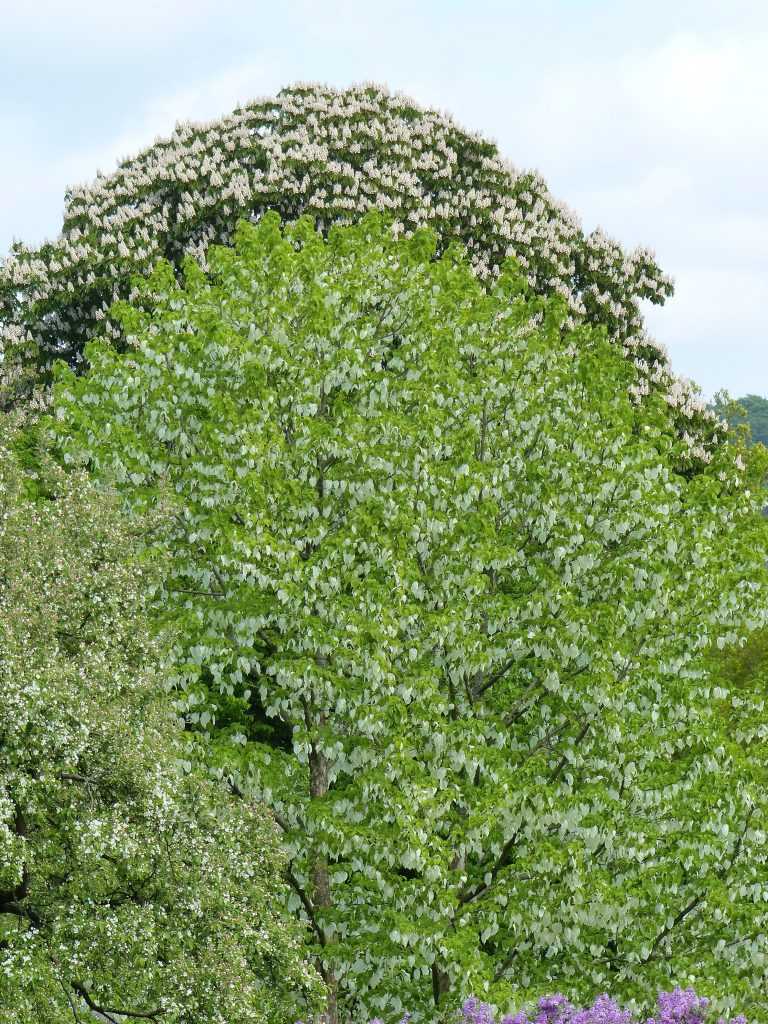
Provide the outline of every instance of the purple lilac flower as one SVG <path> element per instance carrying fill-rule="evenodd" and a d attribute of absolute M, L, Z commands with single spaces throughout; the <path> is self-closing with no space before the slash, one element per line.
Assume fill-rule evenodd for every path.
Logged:
<path fill-rule="evenodd" d="M 680 1022 L 687 1024 L 697 1024 L 704 1019 L 709 1002 L 706 998 L 697 996 L 694 990 L 690 988 L 684 990 L 678 987 L 673 992 L 660 993 L 658 998 L 659 1014 L 658 1020 L 652 1024 L 676 1024 Z"/>
<path fill-rule="evenodd" d="M 577 1009 L 562 995 L 557 994 L 539 999 L 533 1017 L 524 1011 L 502 1017 L 498 1024 L 634 1024 L 630 1011 L 623 1010 L 606 994 L 599 995 L 591 1006 L 583 1009 Z M 684 990 L 678 987 L 671 992 L 660 993 L 658 997 L 658 1015 L 647 1019 L 643 1024 L 705 1024 L 710 1001 L 706 998 L 697 996 L 694 990 L 690 988 Z M 490 1005 L 472 997 L 465 1001 L 461 1009 L 461 1017 L 457 1019 L 456 1024 L 495 1024 L 493 1013 Z M 716 1024 L 747 1024 L 745 1017 L 740 1015 L 728 1022 L 721 1017 Z M 405 1013 L 398 1024 L 410 1024 L 411 1013 Z M 368 1024 L 382 1024 L 381 1018 L 374 1018 Z"/>
<path fill-rule="evenodd" d="M 475 997 L 471 997 L 465 1001 L 462 1007 L 462 1013 L 461 1024 L 494 1024 L 492 1009 L 489 1004 L 480 1002 Z"/>
<path fill-rule="evenodd" d="M 600 994 L 590 1008 L 573 1012 L 569 1017 L 569 1024 L 631 1024 L 631 1013 L 620 1009 L 613 999 L 606 994 Z"/>

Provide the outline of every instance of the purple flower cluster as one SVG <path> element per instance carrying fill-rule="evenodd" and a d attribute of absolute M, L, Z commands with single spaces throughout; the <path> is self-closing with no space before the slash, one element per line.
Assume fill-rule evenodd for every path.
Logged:
<path fill-rule="evenodd" d="M 621 1009 L 606 993 L 597 997 L 592 1006 L 584 1009 L 577 1009 L 562 995 L 547 996 L 539 1000 L 535 1012 L 531 1016 L 525 1011 L 502 1017 L 498 1024 L 633 1024 L 631 1012 Z M 676 989 L 671 992 L 660 993 L 658 1000 L 658 1015 L 638 1024 L 702 1024 L 706 1020 L 709 1000 L 699 996 L 691 989 Z M 456 1024 L 495 1024 L 492 1007 L 471 997 L 464 1004 Z M 743 1015 L 732 1019 L 731 1024 L 747 1024 Z M 716 1024 L 729 1024 L 720 1017 Z"/>
<path fill-rule="evenodd" d="M 622 1010 L 606 993 L 597 997 L 591 1007 L 577 1010 L 562 994 L 540 998 L 532 1015 L 525 1011 L 500 1018 L 498 1024 L 706 1024 L 709 1002 L 707 998 L 697 996 L 693 989 L 676 988 L 673 992 L 661 992 L 658 997 L 658 1011 L 657 1016 L 634 1022 L 630 1011 Z M 491 1006 L 472 997 L 464 1002 L 455 1024 L 496 1024 Z M 710 1024 L 746 1024 L 746 1018 L 740 1015 L 729 1022 L 721 1018 Z M 398 1024 L 409 1024 L 412 1014 L 406 1013 Z M 371 1020 L 368 1024 L 384 1024 L 378 1017 Z"/>

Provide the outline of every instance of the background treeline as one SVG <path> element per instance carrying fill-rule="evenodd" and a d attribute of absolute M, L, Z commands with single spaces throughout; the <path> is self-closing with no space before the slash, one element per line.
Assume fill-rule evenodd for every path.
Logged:
<path fill-rule="evenodd" d="M 752 442 L 768 445 L 768 399 L 755 394 L 749 394 L 732 401 L 726 392 L 722 392 L 715 396 L 712 407 L 715 412 L 727 420 L 733 428 L 743 424 L 748 425 Z"/>

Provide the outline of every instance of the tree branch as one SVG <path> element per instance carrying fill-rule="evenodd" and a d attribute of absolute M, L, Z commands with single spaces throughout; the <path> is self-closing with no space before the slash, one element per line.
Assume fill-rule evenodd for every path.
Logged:
<path fill-rule="evenodd" d="M 517 830 L 504 845 L 490 872 L 491 877 L 488 883 L 484 883 L 474 889 L 465 888 L 459 895 L 458 899 L 460 904 L 470 903 L 484 895 L 489 891 L 495 881 L 498 874 L 511 860 L 511 855 L 519 839 L 523 827 L 521 823 Z M 567 757 L 564 753 L 548 778 L 547 783 L 552 785 L 567 764 Z M 552 733 L 550 733 L 529 752 L 529 757 L 547 745 Z M 590 726 L 589 720 L 583 726 L 576 738 L 575 745 L 581 742 Z"/>
<path fill-rule="evenodd" d="M 547 780 L 548 785 L 555 782 L 567 764 L 567 751 L 561 757 L 558 763 Z M 574 742 L 573 746 L 577 746 L 585 737 L 590 727 L 590 723 L 588 719 L 582 727 Z"/>
<path fill-rule="evenodd" d="M 486 692 L 489 688 L 502 679 L 505 674 L 515 665 L 516 659 L 512 657 L 490 676 L 479 686 L 474 687 L 472 690 L 473 697 L 477 698 Z"/>
<path fill-rule="evenodd" d="M 72 1013 L 75 1024 L 80 1024 L 80 1018 L 69 991 L 61 979 L 57 978 L 58 982 L 64 993 Z"/>
<path fill-rule="evenodd" d="M 516 946 L 511 952 L 496 968 L 494 974 L 494 980 L 499 980 L 505 971 L 509 968 L 518 954 L 519 950 Z"/>
<path fill-rule="evenodd" d="M 321 945 L 325 946 L 327 942 L 325 934 L 322 928 L 317 921 L 314 905 L 298 881 L 290 868 L 286 868 L 286 876 L 291 886 L 299 897 L 310 921 L 312 927 Z"/>
<path fill-rule="evenodd" d="M 32 907 L 25 906 L 17 900 L 3 900 L 0 893 L 0 914 L 6 914 L 29 920 L 35 927 L 40 927 L 42 923 L 41 915 Z"/>
<path fill-rule="evenodd" d="M 59 773 L 59 779 L 62 781 L 73 782 L 86 785 L 98 786 L 99 784 L 98 780 L 92 778 L 78 773 L 66 773 Z"/>
<path fill-rule="evenodd" d="M 156 1020 L 166 1012 L 161 1007 L 151 1011 L 140 1011 L 123 1008 L 107 1007 L 101 1006 L 92 999 L 84 985 L 76 981 L 72 981 L 72 990 L 83 999 L 89 1008 L 105 1017 L 114 1024 L 121 1024 L 110 1015 L 115 1014 L 120 1016 L 146 1020 Z"/>
<path fill-rule="evenodd" d="M 752 807 L 748 813 L 745 822 L 744 827 L 739 835 L 729 862 L 718 872 L 718 877 L 724 879 L 730 872 L 739 856 L 747 832 L 752 818 L 755 812 L 755 807 Z"/>
<path fill-rule="evenodd" d="M 522 822 L 517 830 L 504 845 L 490 873 L 491 877 L 489 882 L 481 885 L 473 890 L 464 889 L 459 895 L 458 899 L 460 904 L 471 903 L 489 891 L 501 869 L 508 864 L 513 850 L 517 844 L 522 828 Z"/>
<path fill-rule="evenodd" d="M 664 928 L 656 937 L 647 956 L 640 963 L 647 964 L 655 955 L 658 948 L 665 938 L 691 913 L 704 901 L 704 894 L 699 894 L 690 900 L 688 904 L 679 912 L 670 925 Z M 739 855 L 755 808 L 751 808 L 748 814 L 743 828 L 738 838 L 729 861 L 717 873 L 717 878 L 724 879 L 733 867 Z"/>
<path fill-rule="evenodd" d="M 687 905 L 679 912 L 670 925 L 666 926 L 656 937 L 647 956 L 641 960 L 641 964 L 645 965 L 654 957 L 658 948 L 665 938 L 691 913 L 703 902 L 704 896 L 700 894 L 691 899 Z"/>
<path fill-rule="evenodd" d="M 313 904 L 289 867 L 286 870 L 286 877 L 289 883 L 299 897 L 313 929 L 321 945 L 326 945 L 325 935 L 316 918 L 315 909 Z M 278 825 L 287 835 L 291 830 L 289 824 L 275 809 L 270 808 L 270 812 Z M 231 792 L 236 796 L 244 799 L 243 792 L 234 780 L 229 780 L 228 785 Z"/>

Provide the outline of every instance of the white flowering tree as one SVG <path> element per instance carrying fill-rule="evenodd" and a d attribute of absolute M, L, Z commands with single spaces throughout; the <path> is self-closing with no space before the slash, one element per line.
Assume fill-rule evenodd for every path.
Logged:
<path fill-rule="evenodd" d="M 255 227 L 241 222 L 234 249 L 209 250 L 210 278 L 190 259 L 182 284 L 169 263 L 158 267 L 140 304 L 115 311 L 131 347 L 121 356 L 107 339 L 89 344 L 86 376 L 59 363 L 55 426 L 68 460 L 85 458 L 138 508 L 152 508 L 160 519 L 153 548 L 169 567 L 155 599 L 181 637 L 170 657 L 182 710 L 204 755 L 235 791 L 270 803 L 290 858 L 291 902 L 330 990 L 329 1020 L 350 1021 L 409 1008 L 427 1020 L 471 992 L 502 1006 L 557 989 L 581 999 L 607 989 L 619 997 L 652 1000 L 658 988 L 693 976 L 700 991 L 739 1001 L 756 1021 L 768 1019 L 750 997 L 766 979 L 768 831 L 764 699 L 746 683 L 736 696 L 706 673 L 706 652 L 759 624 L 765 603 L 765 528 L 744 481 L 743 452 L 721 445 L 707 468 L 689 480 L 673 471 L 683 447 L 658 396 L 637 407 L 628 395 L 637 371 L 596 327 L 566 328 L 566 301 L 538 299 L 511 266 L 486 290 L 456 248 L 435 260 L 435 236 L 424 230 L 398 242 L 374 215 L 322 238 L 307 219 L 284 231 L 270 213 Z"/>
<path fill-rule="evenodd" d="M 270 816 L 257 808 L 224 800 L 217 787 L 192 772 L 182 776 L 173 765 L 182 753 L 153 665 L 158 663 L 159 640 L 150 636 L 142 615 L 142 569 L 131 562 L 131 539 L 111 503 L 76 475 L 46 468 L 42 498 L 30 494 L 30 484 L 8 453 L 7 419 L 0 457 L 0 971 L 0 1021 L 4 1024 L 149 1021 L 166 1024 L 293 1023 L 304 992 L 311 1003 L 319 995 L 320 979 L 307 962 L 292 924 L 280 911 L 283 865 Z"/>
<path fill-rule="evenodd" d="M 637 400 L 650 390 L 659 391 L 674 409 L 687 455 L 705 459 L 719 423 L 702 408 L 694 389 L 672 375 L 665 352 L 645 331 L 639 301 L 664 302 L 673 288 L 647 248 L 627 253 L 599 229 L 585 236 L 575 216 L 551 195 L 539 174 L 519 171 L 503 160 L 493 142 L 461 129 L 451 118 L 373 85 L 340 90 L 300 84 L 271 97 L 253 101 L 226 117 L 206 124 L 188 123 L 89 186 L 75 187 L 67 192 L 61 236 L 35 249 L 17 243 L 0 268 L 0 343 L 4 351 L 2 400 L 7 406 L 26 396 L 53 355 L 59 355 L 77 366 L 88 338 L 106 333 L 119 344 L 122 332 L 107 313 L 113 301 L 129 297 L 132 276 L 147 274 L 162 256 L 178 267 L 186 253 L 202 260 L 211 242 L 228 244 L 239 217 L 255 218 L 270 208 L 289 220 L 308 213 L 322 227 L 350 223 L 375 208 L 392 216 L 396 232 L 408 235 L 424 224 L 436 230 L 440 249 L 455 239 L 464 243 L 481 278 L 492 281 L 505 257 L 515 256 L 535 292 L 563 296 L 571 321 L 605 325 L 609 336 L 639 370 L 628 385 Z"/>

